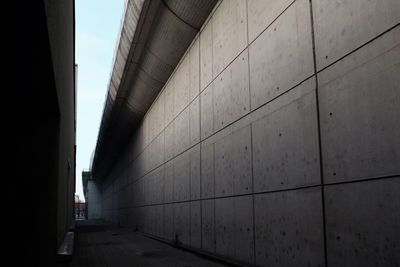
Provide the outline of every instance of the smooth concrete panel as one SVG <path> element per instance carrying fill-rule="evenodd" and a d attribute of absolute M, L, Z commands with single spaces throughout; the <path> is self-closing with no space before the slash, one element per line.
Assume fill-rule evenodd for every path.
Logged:
<path fill-rule="evenodd" d="M 149 120 L 149 131 L 150 141 L 157 137 L 161 132 L 164 128 L 164 92 L 162 92 L 152 105 L 150 112 L 148 112 L 149 116 L 145 118 Z"/>
<path fill-rule="evenodd" d="M 148 139 L 149 139 L 147 135 L 147 121 L 145 120 L 143 120 L 140 127 L 141 143 L 140 152 L 144 151 L 147 146 L 149 143 Z"/>
<path fill-rule="evenodd" d="M 320 83 L 320 91 L 319 95 L 320 101 L 321 137 L 322 145 L 324 178 L 325 182 L 332 182 L 352 180 L 400 174 L 400 118 L 399 114 L 400 84 L 400 27 L 397 28 L 323 71 L 318 76 Z"/>
<path fill-rule="evenodd" d="M 143 123 L 145 140 L 146 145 L 150 144 L 153 141 L 154 137 L 155 137 L 153 131 L 152 133 L 153 122 L 153 118 L 152 118 L 155 114 L 153 111 L 153 107 L 150 107 L 150 108 L 143 119 Z"/>
<path fill-rule="evenodd" d="M 135 208 L 128 208 L 127 211 L 127 224 L 126 228 L 127 227 L 136 231 L 136 223 L 135 212 Z M 105 220 L 102 218 L 101 218 L 101 219 Z"/>
<path fill-rule="evenodd" d="M 216 253 L 224 256 L 249 263 L 254 263 L 254 243 L 253 220 L 253 196 L 245 196 L 215 199 L 216 223 Z"/>
<path fill-rule="evenodd" d="M 144 193 L 145 205 L 151 205 L 159 203 L 161 203 L 163 200 L 164 185 L 163 180 L 163 170 L 159 169 L 158 169 L 154 171 L 153 171 L 145 176 L 143 177 L 144 189 Z M 115 195 L 120 196 L 121 195 L 118 191 Z"/>
<path fill-rule="evenodd" d="M 209 136 L 213 133 L 214 129 L 213 122 L 213 87 L 211 83 L 201 94 L 200 97 L 200 108 L 201 116 L 200 114 L 201 122 L 200 129 L 201 135 L 201 139 L 203 139 Z"/>
<path fill-rule="evenodd" d="M 316 57 L 317 69 L 319 70 L 327 66 L 342 57 L 400 22 L 400 1 L 396 0 L 387 0 L 383 1 L 377 0 L 368 0 L 370 1 L 358 0 L 335 1 L 327 0 L 318 0 L 313 2 L 314 27 L 315 37 Z"/>
<path fill-rule="evenodd" d="M 175 240 L 174 231 L 174 204 L 165 204 L 164 207 L 164 238 L 171 241 Z"/>
<path fill-rule="evenodd" d="M 144 179 L 142 179 L 138 181 L 139 198 L 139 204 L 137 205 L 143 205 L 145 204 L 144 187 Z"/>
<path fill-rule="evenodd" d="M 190 89 L 189 80 L 189 57 L 187 53 L 174 73 L 174 118 L 189 104 L 189 87 Z"/>
<path fill-rule="evenodd" d="M 131 163 L 135 160 L 139 153 L 140 139 L 139 134 L 139 130 L 140 126 L 135 130 L 132 136 L 127 144 L 126 152 L 127 154 L 127 160 L 129 163 L 127 164 L 133 164 Z M 129 173 L 131 181 L 132 181 L 132 178 L 133 170 L 130 170 Z M 164 113 L 164 108 L 163 106 L 162 112 Z"/>
<path fill-rule="evenodd" d="M 157 204 L 157 199 L 158 195 L 155 193 L 159 192 L 162 192 L 163 190 L 162 186 L 160 191 L 160 189 L 159 185 L 156 182 L 156 176 L 154 172 L 153 172 L 145 179 L 149 180 L 147 191 L 148 196 L 149 194 L 150 203 L 148 203 L 152 205 Z"/>
<path fill-rule="evenodd" d="M 201 198 L 207 198 L 214 197 L 214 151 L 213 144 L 207 144 L 201 143 Z"/>
<path fill-rule="evenodd" d="M 156 208 L 156 235 L 160 237 L 163 237 L 164 235 L 164 205 L 157 205 Z"/>
<path fill-rule="evenodd" d="M 275 110 L 271 110 L 265 117 L 256 121 L 252 124 L 253 156 L 254 186 L 255 192 L 259 192 L 285 189 L 320 184 L 319 150 L 318 137 L 317 114 L 315 90 L 313 90 L 304 95 L 298 95 L 293 92 L 291 102 L 283 106 L 275 106 Z M 314 82 L 308 86 L 316 86 Z M 302 90 L 299 87 L 292 90 Z"/>
<path fill-rule="evenodd" d="M 207 87 L 212 80 L 212 64 L 213 58 L 212 60 L 213 53 L 212 48 L 213 50 L 212 35 L 212 20 L 209 21 L 200 34 L 200 91 Z"/>
<path fill-rule="evenodd" d="M 155 117 L 154 116 L 153 127 L 154 135 L 156 136 L 160 134 L 164 129 L 165 126 L 164 121 L 165 120 L 164 115 L 164 110 L 165 106 L 164 102 L 165 98 L 165 94 L 163 91 L 157 99 L 157 101 L 154 107 Z"/>
<path fill-rule="evenodd" d="M 217 76 L 236 56 L 240 54 L 247 45 L 247 19 L 246 0 L 230 0 L 228 1 L 223 1 L 215 12 L 212 18 L 212 30 L 213 38 L 212 36 L 213 46 L 213 78 Z"/>
<path fill-rule="evenodd" d="M 138 181 L 133 183 L 132 188 L 133 206 L 137 206 L 142 205 L 142 201 L 141 201 L 143 193 L 142 184 L 142 180 L 140 180 Z M 105 193 L 103 190 L 103 195 L 104 197 Z M 104 207 L 104 202 L 103 205 Z"/>
<path fill-rule="evenodd" d="M 252 184 L 251 139 L 251 131 L 250 126 L 248 126 L 230 134 L 214 143 L 215 163 L 215 193 L 216 197 L 252 193 Z"/>
<path fill-rule="evenodd" d="M 144 231 L 144 220 L 145 222 L 144 213 L 144 208 L 146 207 L 141 207 L 137 208 L 135 214 L 137 218 L 136 226 L 138 231 Z M 109 214 L 112 211 L 108 211 Z M 107 220 L 109 220 L 108 218 Z"/>
<path fill-rule="evenodd" d="M 316 188 L 311 188 L 261 194 L 255 195 L 255 230 L 256 264 L 262 266 L 324 266 L 324 260 L 323 223 L 322 212 L 321 187 Z"/>
<path fill-rule="evenodd" d="M 147 162 L 146 157 L 146 150 L 143 150 L 141 154 L 138 157 L 136 161 L 137 162 L 138 170 L 138 177 L 141 177 L 145 175 L 147 170 L 146 169 Z"/>
<path fill-rule="evenodd" d="M 154 202 L 155 204 L 159 204 L 163 203 L 164 199 L 164 166 L 162 165 L 154 171 L 152 175 L 153 175 L 153 188 L 151 189 L 154 195 L 153 196 Z"/>
<path fill-rule="evenodd" d="M 152 177 L 148 174 L 141 179 L 143 179 L 144 187 L 144 204 L 147 205 L 151 205 L 152 203 L 152 183 L 151 179 Z M 113 196 L 117 196 L 118 198 L 118 194 L 117 192 L 113 194 Z M 117 208 L 116 206 L 115 208 Z"/>
<path fill-rule="evenodd" d="M 136 202 L 135 203 L 136 198 L 135 193 L 136 187 L 135 189 L 136 183 L 135 183 L 132 182 L 127 185 L 128 189 L 127 203 L 127 207 L 131 208 L 134 207 Z M 100 194 L 99 202 L 97 203 L 101 204 L 101 195 Z M 101 211 L 101 205 L 100 206 L 100 213 Z M 101 216 L 100 217 L 101 219 Z"/>
<path fill-rule="evenodd" d="M 211 200 L 202 200 L 201 210 L 201 214 L 202 222 L 201 220 L 202 230 L 202 249 L 205 251 L 209 252 L 214 253 L 216 248 L 215 243 L 215 220 L 214 199 L 209 199 Z"/>
<path fill-rule="evenodd" d="M 200 249 L 201 247 L 201 208 L 200 201 L 194 201 L 190 202 L 190 246 L 196 248 Z"/>
<path fill-rule="evenodd" d="M 190 202 L 184 202 L 182 203 L 174 203 L 174 223 L 175 241 L 179 244 L 190 245 Z"/>
<path fill-rule="evenodd" d="M 189 151 L 190 161 L 190 198 L 191 200 L 195 200 L 200 199 L 200 191 L 201 187 L 200 180 L 201 173 L 200 166 L 201 161 L 200 154 L 200 144 L 198 144 Z"/>
<path fill-rule="evenodd" d="M 172 161 L 165 163 L 164 168 L 164 203 L 169 203 L 173 201 L 173 184 L 174 186 L 173 179 L 174 178 L 173 171 L 173 165 Z"/>
<path fill-rule="evenodd" d="M 174 124 L 174 155 L 177 155 L 182 152 L 189 147 L 190 131 L 189 133 L 190 126 L 189 107 L 188 107 L 182 111 L 176 118 L 173 124 Z"/>
<path fill-rule="evenodd" d="M 146 233 L 148 233 L 152 235 L 156 235 L 156 206 L 147 206 L 143 208 L 145 209 L 144 210 L 145 224 L 144 228 Z"/>
<path fill-rule="evenodd" d="M 131 199 L 131 194 L 130 196 L 131 190 L 131 184 L 127 185 L 125 185 L 125 186 L 122 193 L 123 197 L 123 200 L 122 207 L 126 209 L 126 208 L 130 207 Z M 99 200 L 97 203 L 101 204 L 100 203 Z"/>
<path fill-rule="evenodd" d="M 155 138 L 149 145 L 147 148 L 148 154 L 147 162 L 148 164 L 148 171 L 152 170 L 157 167 L 164 163 L 164 132 L 163 132 Z"/>
<path fill-rule="evenodd" d="M 222 128 L 243 116 L 250 111 L 249 79 L 248 66 L 248 50 L 246 50 L 240 55 L 213 81 L 213 97 L 214 111 L 213 109 L 214 130 L 217 131 Z"/>
<path fill-rule="evenodd" d="M 191 103 L 189 107 L 189 125 L 189 145 L 192 146 L 196 144 L 200 141 L 200 97 L 196 97 Z"/>
<path fill-rule="evenodd" d="M 140 155 L 132 162 L 131 167 L 131 172 L 132 182 L 136 182 L 140 177 L 140 168 L 139 159 Z"/>
<path fill-rule="evenodd" d="M 292 5 L 265 31 L 251 44 L 249 49 L 250 75 L 251 109 L 255 109 L 291 88 L 313 74 L 314 70 L 313 62 L 311 30 L 310 11 L 309 0 L 298 0 Z"/>
<path fill-rule="evenodd" d="M 190 155 L 188 151 L 178 156 L 173 160 L 174 179 L 173 183 L 174 183 L 173 193 L 174 191 L 174 201 L 185 201 L 190 199 Z"/>
<path fill-rule="evenodd" d="M 190 75 L 189 80 L 189 92 L 190 98 L 189 96 L 189 101 L 191 101 L 199 95 L 200 87 L 200 43 L 199 39 L 201 38 L 196 37 L 196 39 L 191 47 L 189 53 L 188 51 L 190 64 L 189 71 Z"/>
<path fill-rule="evenodd" d="M 167 83 L 164 88 L 165 95 L 164 98 L 164 107 L 165 127 L 170 123 L 171 123 L 174 117 L 174 91 L 173 80 L 174 76 L 172 76 L 170 80 Z"/>
<path fill-rule="evenodd" d="M 290 4 L 294 2 L 293 0 L 253 0 L 247 1 L 248 9 L 248 28 L 249 42 L 251 42 L 264 30 L 287 8 Z"/>
<path fill-rule="evenodd" d="M 164 138 L 165 148 L 164 155 L 165 161 L 167 161 L 171 159 L 174 155 L 174 122 L 173 122 L 167 126 L 164 131 Z"/>
<path fill-rule="evenodd" d="M 150 170 L 149 165 L 150 167 L 151 163 L 149 159 L 149 147 L 146 147 L 146 149 L 144 149 L 140 156 L 140 160 L 141 170 L 140 177 L 142 177 L 147 174 Z"/>
<path fill-rule="evenodd" d="M 400 215 L 400 177 L 384 179 L 353 183 L 334 185 L 325 187 L 328 263 L 331 267 L 359 266 L 400 266 L 400 233 L 399 229 Z"/>

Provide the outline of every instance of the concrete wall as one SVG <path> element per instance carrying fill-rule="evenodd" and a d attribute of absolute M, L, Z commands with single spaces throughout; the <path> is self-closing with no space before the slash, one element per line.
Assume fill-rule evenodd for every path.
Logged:
<path fill-rule="evenodd" d="M 60 245 L 73 219 L 73 208 L 75 188 L 75 162 L 76 126 L 75 79 L 75 17 L 74 2 L 69 0 L 55 2 L 48 0 L 44 1 L 46 11 L 49 39 L 51 51 L 59 108 L 59 147 L 57 187 L 57 242 Z"/>
<path fill-rule="evenodd" d="M 290 0 L 258 1 L 231 0 L 219 2 L 148 112 L 134 136 L 102 185 L 102 211 L 104 218 L 168 241 L 240 262 L 266 266 L 400 266 L 400 260 L 400 25 L 400 0 L 354 0 L 339 1 L 323 0 Z"/>
<path fill-rule="evenodd" d="M 98 182 L 93 180 L 89 180 L 87 184 L 87 191 L 84 193 L 87 195 L 86 200 L 87 209 L 88 215 L 87 213 L 88 219 L 100 219 L 102 218 L 101 214 L 102 210 L 101 205 L 101 186 Z"/>

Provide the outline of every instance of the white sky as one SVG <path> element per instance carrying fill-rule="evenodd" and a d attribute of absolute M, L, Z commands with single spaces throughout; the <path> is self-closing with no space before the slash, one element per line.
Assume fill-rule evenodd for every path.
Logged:
<path fill-rule="evenodd" d="M 77 108 L 77 134 L 76 177 L 76 187 L 75 191 L 79 196 L 80 199 L 84 200 L 81 175 L 82 170 L 89 168 L 91 155 L 95 147 L 106 93 L 112 66 L 112 61 L 122 14 L 124 0 L 75 0 L 76 38 L 76 56 L 75 60 L 78 65 Z"/>

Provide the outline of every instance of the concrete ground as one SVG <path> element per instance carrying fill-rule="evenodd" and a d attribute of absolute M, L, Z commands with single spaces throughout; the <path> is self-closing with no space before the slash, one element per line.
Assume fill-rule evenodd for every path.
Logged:
<path fill-rule="evenodd" d="M 131 267 L 136 266 L 165 266 L 194 267 L 196 266 L 207 267 L 228 266 L 221 263 L 172 246 L 152 239 L 144 236 L 140 232 L 135 232 L 130 229 L 118 227 L 99 220 L 76 220 L 75 240 L 75 244 L 73 260 L 73 266 L 117 266 L 122 267 L 127 266 Z"/>

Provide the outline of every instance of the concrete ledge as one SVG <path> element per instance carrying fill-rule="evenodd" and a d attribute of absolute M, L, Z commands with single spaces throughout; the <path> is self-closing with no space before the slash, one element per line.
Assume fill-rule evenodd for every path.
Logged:
<path fill-rule="evenodd" d="M 74 232 L 67 232 L 64 239 L 57 252 L 57 262 L 68 262 L 72 260 L 73 249 L 74 245 Z"/>

